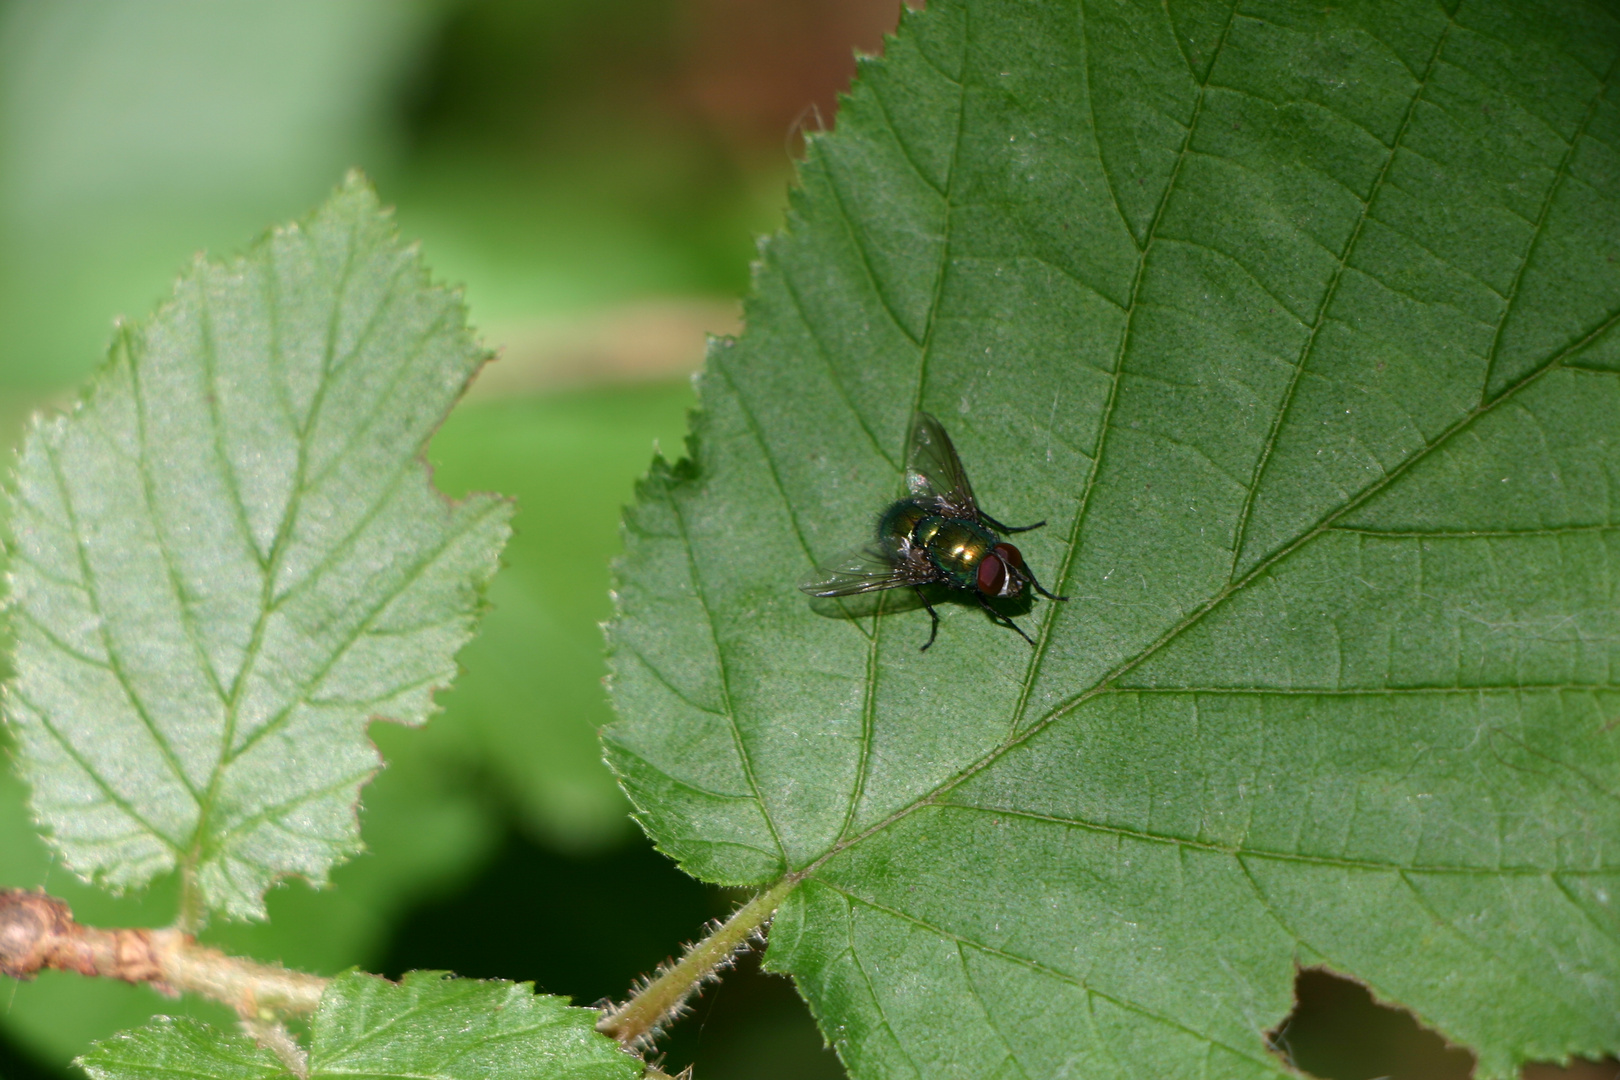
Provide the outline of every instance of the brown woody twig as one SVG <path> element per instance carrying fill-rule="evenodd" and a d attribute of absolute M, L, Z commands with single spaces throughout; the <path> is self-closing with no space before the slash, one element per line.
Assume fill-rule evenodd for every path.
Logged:
<path fill-rule="evenodd" d="M 190 991 L 232 1007 L 244 1021 L 274 1022 L 286 1016 L 307 1015 L 315 1010 L 328 979 L 229 955 L 210 947 L 198 945 L 192 935 L 174 929 L 96 928 L 76 923 L 67 904 L 42 892 L 0 889 L 0 974 L 28 980 L 43 970 L 62 970 L 144 984 L 171 997 Z"/>

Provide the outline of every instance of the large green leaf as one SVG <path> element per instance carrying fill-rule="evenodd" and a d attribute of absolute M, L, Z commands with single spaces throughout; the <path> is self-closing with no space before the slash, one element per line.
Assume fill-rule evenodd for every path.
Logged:
<path fill-rule="evenodd" d="M 815 139 L 786 231 L 767 245 L 743 339 L 711 350 L 690 462 L 656 467 L 633 511 L 611 646 L 616 707 L 608 750 L 653 837 L 696 876 L 734 884 L 803 875 L 772 928 L 771 962 L 792 974 L 857 1076 L 1284 1076 L 1263 1034 L 1289 1012 L 1295 964 L 1344 971 L 1481 1056 L 1480 1076 L 1505 1077 L 1522 1061 L 1620 1049 L 1620 594 L 1620 113 L 1612 87 L 1620 36 L 1612 7 L 1575 3 L 996 3 L 943 0 L 907 18 L 881 61 L 866 61 L 833 135 Z M 1028 612 L 1034 649 L 966 603 L 948 608 L 931 651 L 923 611 L 849 620 L 818 616 L 794 588 L 818 560 L 861 542 L 875 512 L 900 492 L 906 424 L 920 405 L 951 429 L 988 512 L 1012 523 L 1051 521 L 1018 541 L 1045 584 L 1073 598 Z"/>
<path fill-rule="evenodd" d="M 452 979 L 433 972 L 412 972 L 399 984 L 355 972 L 340 977 L 328 988 L 310 1025 L 308 1077 L 397 1077 L 469 1080 L 540 1077 L 574 1080 L 632 1080 L 642 1074 L 642 1064 L 595 1030 L 596 1011 L 568 1006 L 567 999 L 534 994 L 529 984 Z M 152 1080 L 181 1076 L 230 1080 L 257 1080 L 290 1075 L 275 1056 L 240 1034 L 223 1032 L 193 1020 L 164 1018 L 96 1045 L 80 1062 L 94 1080 Z"/>
<path fill-rule="evenodd" d="M 433 490 L 419 451 L 485 356 L 465 330 L 459 296 L 433 286 L 362 180 L 353 176 L 308 223 L 274 231 L 245 258 L 223 266 L 199 262 L 148 326 L 121 328 L 110 362 L 69 415 L 38 422 L 24 445 L 12 494 L 10 522 L 15 671 L 5 697 L 37 815 L 69 867 L 118 890 L 178 866 L 188 882 L 189 904 L 242 918 L 263 915 L 262 891 L 279 875 L 298 874 L 317 884 L 358 845 L 357 790 L 381 763 L 364 730 L 374 717 L 420 724 L 454 674 L 454 652 L 469 636 L 506 532 L 510 505 L 486 496 L 453 505 Z"/>

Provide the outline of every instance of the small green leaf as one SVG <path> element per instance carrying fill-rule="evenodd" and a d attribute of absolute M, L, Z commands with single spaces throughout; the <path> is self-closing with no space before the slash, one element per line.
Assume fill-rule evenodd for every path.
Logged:
<path fill-rule="evenodd" d="M 569 1006 L 565 998 L 534 994 L 530 984 L 454 979 L 432 972 L 412 972 L 399 984 L 355 972 L 338 977 L 327 990 L 311 1023 L 308 1057 L 309 1077 L 405 1077 L 438 1080 L 497 1080 L 538 1077 L 574 1080 L 633 1080 L 642 1074 L 642 1063 L 595 1031 L 596 1011 Z M 194 1021 L 164 1019 L 98 1044 L 79 1061 L 95 1080 L 139 1080 L 186 1075 L 224 1080 L 284 1075 L 277 1058 L 240 1035 L 223 1033 Z"/>
<path fill-rule="evenodd" d="M 275 1055 L 238 1032 L 224 1032 L 194 1019 L 159 1016 L 143 1027 L 127 1031 L 95 1045 L 76 1062 L 95 1080 L 171 1080 L 175 1077 L 210 1078 L 214 1080 L 258 1080 L 291 1075 Z"/>
<path fill-rule="evenodd" d="M 363 180 L 354 175 L 307 223 L 274 230 L 245 257 L 223 266 L 199 261 L 177 284 L 175 296 L 147 325 L 121 327 L 109 363 L 69 415 L 36 422 L 23 448 L 11 497 L 11 613 L 18 642 L 6 702 L 36 814 L 69 867 L 119 890 L 180 866 L 196 905 L 237 917 L 263 917 L 262 892 L 282 874 L 323 882 L 331 865 L 358 849 L 357 790 L 381 763 L 364 730 L 372 718 L 420 724 L 455 674 L 454 653 L 469 637 L 508 528 L 509 504 L 483 495 L 454 505 L 434 492 L 419 452 L 485 356 L 466 331 L 459 296 L 434 286 Z"/>
<path fill-rule="evenodd" d="M 931 0 L 861 72 L 832 135 L 814 137 L 785 233 L 767 244 L 742 339 L 710 350 L 690 462 L 657 466 L 631 515 L 611 646 L 616 722 L 607 749 L 652 836 L 696 876 L 735 885 L 798 876 L 772 928 L 770 962 L 791 973 L 856 1077 L 1288 1076 L 1265 1035 L 1288 1015 L 1297 964 L 1343 971 L 1480 1056 L 1480 1077 L 1508 1077 L 1525 1061 L 1620 1051 L 1620 356 L 1620 23 L 1611 4 L 1272 3 Z M 1011 524 L 1050 523 L 1016 539 L 1042 583 L 1072 599 L 1012 612 L 1037 640 L 1033 649 L 961 596 L 926 654 L 927 613 L 824 618 L 795 590 L 817 563 L 867 540 L 877 511 L 901 494 L 907 423 L 920 406 L 944 421 L 988 512 Z"/>
<path fill-rule="evenodd" d="M 324 995 L 311 1027 L 310 1062 L 313 1075 L 431 1076 L 448 1078 L 561 1077 L 608 1080 L 640 1076 L 643 1063 L 594 1030 L 599 1015 L 595 1010 L 571 1007 L 566 998 L 534 994 L 532 984 L 449 978 L 434 972 L 410 972 L 399 985 L 370 975 L 351 973 L 337 978 Z"/>

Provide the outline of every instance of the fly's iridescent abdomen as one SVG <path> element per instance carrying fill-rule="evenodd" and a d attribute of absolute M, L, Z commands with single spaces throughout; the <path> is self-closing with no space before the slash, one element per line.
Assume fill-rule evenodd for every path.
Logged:
<path fill-rule="evenodd" d="M 877 529 L 878 538 L 881 543 L 890 544 L 905 539 L 916 543 L 915 530 L 921 522 L 937 513 L 938 509 L 919 499 L 902 499 L 889 506 L 879 518 Z"/>

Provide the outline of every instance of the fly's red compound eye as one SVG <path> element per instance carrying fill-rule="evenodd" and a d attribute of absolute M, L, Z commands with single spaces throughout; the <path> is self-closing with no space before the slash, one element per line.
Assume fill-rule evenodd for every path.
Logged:
<path fill-rule="evenodd" d="M 979 564 L 977 568 L 976 584 L 979 592 L 987 596 L 998 596 L 1006 582 L 1006 568 L 998 554 L 989 554 Z"/>
<path fill-rule="evenodd" d="M 1008 542 L 995 545 L 993 557 L 1004 564 L 1006 580 L 1003 587 L 1005 591 L 998 594 L 1004 596 L 1011 595 L 1021 590 L 1026 579 L 1030 577 L 1027 567 L 1018 548 Z"/>

